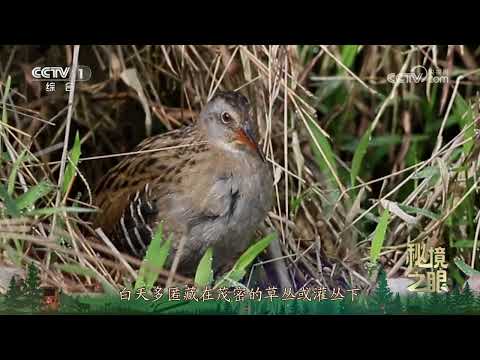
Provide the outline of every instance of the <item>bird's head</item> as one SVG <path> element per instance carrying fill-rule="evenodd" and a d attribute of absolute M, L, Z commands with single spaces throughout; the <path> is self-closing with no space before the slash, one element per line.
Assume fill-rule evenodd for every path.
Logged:
<path fill-rule="evenodd" d="M 236 92 L 217 92 L 201 112 L 199 120 L 206 133 L 209 142 L 226 150 L 234 152 L 255 152 L 265 162 L 264 156 L 258 144 L 256 134 L 256 125 L 253 119 L 250 106 L 247 99 L 242 95 Z"/>

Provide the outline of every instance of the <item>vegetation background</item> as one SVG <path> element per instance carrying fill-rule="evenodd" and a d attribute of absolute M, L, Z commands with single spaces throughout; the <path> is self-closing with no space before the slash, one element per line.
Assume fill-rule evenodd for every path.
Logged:
<path fill-rule="evenodd" d="M 403 46 L 317 45 L 180 45 L 4 46 L 0 48 L 0 292 L 6 292 L 12 273 L 27 278 L 26 265 L 33 264 L 39 269 L 41 285 L 59 288 L 65 293 L 89 293 L 129 287 L 138 276 L 141 261 L 117 252 L 110 240 L 94 231 L 84 213 L 92 210 L 92 191 L 102 174 L 148 135 L 161 133 L 194 122 L 200 109 L 216 90 L 238 90 L 245 94 L 254 106 L 261 143 L 274 172 L 276 202 L 261 232 L 278 234 L 278 242 L 257 260 L 254 269 L 264 262 L 267 276 L 281 284 L 296 289 L 309 286 L 360 288 L 369 292 L 375 288 L 377 273 L 372 265 L 381 264 L 393 289 L 408 277 L 406 244 L 420 241 L 428 247 L 446 247 L 450 287 L 462 287 L 467 279 L 473 291 L 478 284 L 479 188 L 479 116 L 480 46 L 407 45 Z M 74 91 L 66 92 L 62 83 L 57 81 L 55 91 L 46 91 L 45 82 L 34 81 L 30 71 L 36 66 L 64 66 L 89 65 L 93 76 L 88 82 L 75 82 Z M 409 83 L 389 74 L 408 73 L 421 64 L 431 75 Z M 253 272 L 248 272 L 242 282 L 248 286 Z M 158 282 L 164 283 L 169 273 L 162 271 Z M 437 75 L 446 76 L 447 81 L 439 81 Z M 177 276 L 175 283 L 188 281 Z"/>

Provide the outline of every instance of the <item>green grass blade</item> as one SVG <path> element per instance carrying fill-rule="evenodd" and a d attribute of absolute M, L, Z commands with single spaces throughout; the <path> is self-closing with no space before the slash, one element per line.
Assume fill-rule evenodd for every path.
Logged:
<path fill-rule="evenodd" d="M 313 120 L 307 118 L 307 123 L 313 135 L 317 141 L 320 148 L 318 148 L 312 138 L 310 142 L 311 148 L 314 154 L 315 160 L 320 169 L 329 179 L 330 184 L 338 187 L 334 179 L 337 171 L 336 167 L 336 163 L 333 151 L 331 146 L 328 140 L 316 126 L 312 124 Z M 327 161 L 331 166 L 331 168 L 328 166 Z"/>
<path fill-rule="evenodd" d="M 454 241 L 451 245 L 451 247 L 458 248 L 473 248 L 475 241 L 474 240 L 466 239 L 460 239 L 462 240 Z"/>
<path fill-rule="evenodd" d="M 425 209 L 410 206 L 406 205 L 398 204 L 399 207 L 404 211 L 410 214 L 414 213 L 412 214 L 422 215 L 429 218 L 433 220 L 439 220 L 440 216 L 433 212 Z"/>
<path fill-rule="evenodd" d="M 241 255 L 241 256 L 237 261 L 233 269 L 246 269 L 255 259 L 261 252 L 267 248 L 274 239 L 276 239 L 276 233 L 271 233 L 256 243 L 249 247 L 245 253 Z M 236 279 L 239 280 L 241 279 Z"/>
<path fill-rule="evenodd" d="M 204 288 L 212 283 L 213 279 L 212 260 L 213 262 L 213 252 L 212 248 L 208 248 L 198 265 L 194 281 L 195 285 L 199 288 Z"/>
<path fill-rule="evenodd" d="M 438 166 L 429 166 L 427 167 L 426 167 L 420 171 L 412 175 L 412 179 L 426 179 L 424 178 L 439 176 L 440 174 L 440 170 Z"/>
<path fill-rule="evenodd" d="M 4 203 L 7 214 L 8 214 L 14 217 L 20 216 L 20 211 L 17 207 L 16 203 L 15 202 L 8 193 L 8 192 L 4 185 L 0 185 L 0 199 L 2 199 Z"/>
<path fill-rule="evenodd" d="M 221 287 L 226 284 L 227 278 L 232 281 L 240 281 L 245 275 L 248 267 L 262 251 L 264 251 L 277 236 L 275 233 L 273 233 L 268 235 L 248 248 L 241 256 L 237 261 L 231 271 L 229 272 L 216 284 L 215 288 Z"/>
<path fill-rule="evenodd" d="M 72 150 L 70 151 L 68 164 L 65 171 L 63 184 L 62 185 L 62 194 L 66 194 L 72 183 L 76 174 L 76 169 L 78 166 L 79 159 L 81 154 L 81 146 L 80 137 L 77 131 L 75 138 L 74 144 Z"/>
<path fill-rule="evenodd" d="M 7 100 L 10 91 L 11 85 L 11 76 L 9 75 L 6 82 L 4 91 L 2 99 L 2 103 L 5 104 Z"/>
<path fill-rule="evenodd" d="M 92 269 L 86 268 L 80 265 L 76 264 L 57 264 L 55 265 L 60 271 L 69 273 L 93 278 L 97 280 L 101 283 L 103 287 L 106 292 L 112 295 L 118 296 L 118 291 L 116 291 L 112 285 L 107 282 L 101 277 L 98 276 Z"/>
<path fill-rule="evenodd" d="M 375 230 L 370 253 L 370 260 L 371 264 L 376 264 L 385 240 L 387 227 L 390 215 L 389 210 L 385 209 Z"/>
<path fill-rule="evenodd" d="M 3 94 L 2 101 L 2 122 L 6 122 L 7 120 L 7 109 L 6 105 L 8 96 L 10 91 L 11 83 L 11 76 L 9 75 L 6 82 L 5 87 Z"/>
<path fill-rule="evenodd" d="M 11 171 L 8 180 L 8 186 L 7 190 L 9 195 L 12 195 L 14 191 L 15 187 L 15 181 L 17 176 L 18 170 L 22 163 L 24 159 L 27 150 L 23 150 L 17 159 L 14 163 L 11 169 Z"/>
<path fill-rule="evenodd" d="M 366 154 L 369 144 L 371 140 L 371 125 L 363 135 L 355 151 L 352 162 L 351 175 L 351 186 L 355 186 L 356 179 L 359 174 L 362 164 L 364 158 Z"/>
<path fill-rule="evenodd" d="M 171 235 L 167 241 L 163 241 L 163 223 L 160 223 L 155 232 L 153 239 L 149 245 L 142 264 L 139 271 L 139 275 L 135 284 L 135 289 L 142 288 L 151 289 L 157 280 L 159 273 L 163 268 L 169 253 L 172 240 L 172 236 Z"/>
<path fill-rule="evenodd" d="M 474 269 L 468 265 L 460 258 L 456 258 L 455 257 L 454 262 L 456 265 L 465 275 L 470 276 L 476 275 L 476 276 L 480 275 L 480 271 L 478 271 Z"/>
<path fill-rule="evenodd" d="M 8 96 L 10 91 L 11 81 L 11 76 L 9 75 L 6 82 L 5 87 L 3 94 L 2 101 L 2 115 L 1 119 L 0 119 L 2 123 L 6 123 L 7 121 L 7 107 L 6 105 Z M 3 129 L 4 128 L 0 126 L 0 153 L 2 153 L 2 138 L 1 133 Z"/>
<path fill-rule="evenodd" d="M 463 144 L 463 150 L 466 157 L 471 150 L 474 144 L 475 138 L 475 126 L 471 126 L 474 120 L 474 116 L 471 108 L 469 105 L 460 94 L 457 94 L 455 99 L 453 112 L 452 116 L 458 120 L 458 124 L 463 128 L 461 129 L 466 129 L 464 135 L 464 139 L 470 139 Z"/>
<path fill-rule="evenodd" d="M 88 268 L 86 268 L 77 264 L 56 264 L 55 267 L 64 272 L 80 275 L 87 277 L 97 278 L 96 277 L 96 273 L 92 270 Z"/>
<path fill-rule="evenodd" d="M 32 205 L 39 199 L 51 192 L 54 188 L 48 181 L 43 181 L 38 184 L 32 187 L 25 193 L 18 197 L 15 201 L 18 209 L 22 210 Z"/>
<path fill-rule="evenodd" d="M 358 51 L 359 45 L 346 45 L 342 47 L 341 55 L 342 61 L 342 62 L 345 66 L 351 69 Z M 343 73 L 346 71 L 342 68 L 340 68 L 338 73 Z"/>
<path fill-rule="evenodd" d="M 32 210 L 27 212 L 28 215 L 47 215 L 47 216 L 59 213 L 67 212 L 76 213 L 82 213 L 93 212 L 97 211 L 94 209 L 75 207 L 59 207 L 57 208 L 44 208 Z"/>

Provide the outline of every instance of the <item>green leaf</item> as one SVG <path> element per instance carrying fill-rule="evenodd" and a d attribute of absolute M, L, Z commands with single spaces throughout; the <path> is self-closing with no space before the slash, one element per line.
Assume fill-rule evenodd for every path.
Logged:
<path fill-rule="evenodd" d="M 172 240 L 172 233 L 169 237 L 167 241 L 163 241 L 163 222 L 161 222 L 155 232 L 153 239 L 149 245 L 142 264 L 140 268 L 138 277 L 135 284 L 135 289 L 142 288 L 151 289 L 157 280 L 159 273 L 163 268 L 168 256 Z"/>
<path fill-rule="evenodd" d="M 455 257 L 454 262 L 459 269 L 467 276 L 480 275 L 480 271 L 478 271 L 474 269 L 468 265 L 460 258 L 456 258 Z"/>
<path fill-rule="evenodd" d="M 2 101 L 2 110 L 3 108 L 2 115 L 2 122 L 6 122 L 7 120 L 7 109 L 6 105 L 8 96 L 10 91 L 11 83 L 11 76 L 9 75 L 6 82 L 5 87 L 3 94 Z"/>
<path fill-rule="evenodd" d="M 226 274 L 215 286 L 217 288 L 222 286 L 227 283 L 227 279 L 231 281 L 238 282 L 245 276 L 247 267 L 252 263 L 259 254 L 269 246 L 271 242 L 275 239 L 277 235 L 275 233 L 271 233 L 248 248 L 241 256 L 237 261 L 231 271 Z"/>
<path fill-rule="evenodd" d="M 458 120 L 458 124 L 464 129 L 466 129 L 464 134 L 464 138 L 469 140 L 463 144 L 463 150 L 466 157 L 474 145 L 475 135 L 475 126 L 471 126 L 474 120 L 474 116 L 471 108 L 467 102 L 463 98 L 460 94 L 457 94 L 455 99 L 453 113 L 452 111 L 452 116 Z"/>
<path fill-rule="evenodd" d="M 79 134 L 77 131 L 75 138 L 75 141 L 72 150 L 70 151 L 68 164 L 65 171 L 64 178 L 62 186 L 62 194 L 66 194 L 72 183 L 76 174 L 76 169 L 78 166 L 79 159 L 81 154 L 81 144 Z"/>
<path fill-rule="evenodd" d="M 422 215 L 429 218 L 433 220 L 439 220 L 440 216 L 435 213 L 425 209 L 410 206 L 406 205 L 399 204 L 398 206 L 404 211 L 410 214 L 413 213 L 418 215 Z"/>
<path fill-rule="evenodd" d="M 303 196 L 301 195 L 299 196 L 295 196 L 291 198 L 290 205 L 291 213 L 295 215 L 301 204 L 303 200 Z"/>
<path fill-rule="evenodd" d="M 342 60 L 342 62 L 346 67 L 351 68 L 353 64 L 358 51 L 359 45 L 344 45 L 346 46 L 342 46 L 341 56 Z M 343 68 L 340 68 L 339 71 L 341 73 L 345 71 Z"/>
<path fill-rule="evenodd" d="M 52 215 L 58 213 L 66 212 L 77 213 L 81 213 L 94 212 L 97 210 L 93 209 L 76 207 L 60 207 L 56 208 L 44 208 L 32 210 L 27 212 L 28 215 Z"/>
<path fill-rule="evenodd" d="M 385 209 L 375 230 L 371 248 L 370 256 L 370 260 L 371 264 L 375 264 L 377 261 L 385 240 L 387 227 L 390 215 L 389 210 Z"/>
<path fill-rule="evenodd" d="M 457 248 L 473 248 L 475 242 L 474 240 L 466 239 L 463 239 L 456 241 L 450 246 Z M 480 244 L 478 244 L 477 247 L 480 246 Z"/>
<path fill-rule="evenodd" d="M 20 211 L 17 207 L 17 206 L 15 202 L 8 193 L 8 192 L 4 185 L 2 185 L 4 184 L 0 185 L 0 199 L 2 199 L 4 203 L 6 210 L 9 215 L 14 217 L 19 216 L 20 216 Z"/>
<path fill-rule="evenodd" d="M 290 204 L 290 209 L 291 213 L 295 215 L 302 203 L 305 198 L 307 198 L 312 195 L 313 191 L 312 187 L 309 187 L 302 193 L 297 196 L 293 196 L 291 199 Z"/>
<path fill-rule="evenodd" d="M 440 171 L 438 167 L 439 166 L 430 166 L 426 167 L 420 171 L 412 175 L 411 179 L 422 179 L 430 177 L 438 176 L 440 175 Z"/>
<path fill-rule="evenodd" d="M 401 144 L 403 141 L 403 137 L 399 135 L 380 135 L 370 139 L 369 146 L 370 148 L 377 147 L 389 147 L 393 145 Z M 345 135 L 345 137 L 348 141 L 340 146 L 340 149 L 354 153 L 359 145 L 361 140 L 355 137 L 350 137 L 352 136 Z M 428 139 L 429 137 L 425 135 L 425 139 Z M 412 143 L 414 138 L 412 135 Z"/>
<path fill-rule="evenodd" d="M 12 161 L 12 160 L 8 152 L 5 151 L 0 153 L 0 160 L 5 161 Z"/>
<path fill-rule="evenodd" d="M 199 288 L 204 288 L 212 283 L 213 279 L 213 272 L 212 268 L 213 252 L 212 248 L 208 248 L 200 261 L 196 271 L 195 280 L 194 279 L 195 285 Z"/>
<path fill-rule="evenodd" d="M 5 87 L 3 94 L 2 101 L 2 116 L 0 120 L 3 124 L 7 122 L 7 107 L 6 105 L 8 96 L 10 91 L 11 81 L 11 76 L 9 75 L 6 82 Z M 3 149 L 2 143 L 2 139 L 1 132 L 3 132 L 3 128 L 4 127 L 0 126 L 0 153 L 2 153 L 2 147 Z"/>
<path fill-rule="evenodd" d="M 93 270 L 89 269 L 77 264 L 61 264 L 57 263 L 55 266 L 61 271 L 71 273 L 88 277 L 96 278 L 96 274 Z"/>
<path fill-rule="evenodd" d="M 25 193 L 20 196 L 15 200 L 17 207 L 21 210 L 26 208 L 32 205 L 39 199 L 43 197 L 49 193 L 54 189 L 53 185 L 46 181 L 43 181 L 38 184 L 32 187 Z"/>
<path fill-rule="evenodd" d="M 275 233 L 271 233 L 256 243 L 249 247 L 245 253 L 239 258 L 234 266 L 234 270 L 238 270 L 245 269 L 249 266 L 262 251 L 265 250 L 276 237 L 277 236 Z M 236 280 L 241 280 L 241 277 Z"/>
<path fill-rule="evenodd" d="M 324 135 L 313 123 L 313 119 L 307 119 L 307 124 L 316 140 L 319 146 L 319 148 L 313 140 L 313 138 L 310 142 L 311 148 L 314 154 L 315 159 L 317 164 L 322 172 L 328 177 L 331 184 L 337 187 L 337 183 L 333 180 L 335 175 L 333 172 L 336 172 L 336 164 L 334 154 L 330 144 L 328 140 Z M 327 163 L 328 162 L 331 166 L 331 170 Z"/>
<path fill-rule="evenodd" d="M 99 281 L 102 285 L 105 291 L 110 294 L 118 296 L 118 291 L 116 291 L 112 285 L 107 282 L 101 277 L 98 276 L 92 269 L 86 268 L 80 265 L 76 264 L 61 264 L 57 263 L 55 266 L 61 271 L 65 272 L 93 278 Z"/>
<path fill-rule="evenodd" d="M 14 191 L 15 187 L 15 182 L 18 170 L 24 159 L 27 150 L 23 150 L 22 152 L 14 163 L 11 169 L 11 171 L 8 180 L 8 186 L 7 190 L 9 195 L 12 195 Z"/>
<path fill-rule="evenodd" d="M 352 162 L 351 175 L 351 186 L 354 186 L 357 177 L 360 171 L 362 163 L 367 151 L 371 138 L 371 124 L 363 135 L 358 146 L 355 151 Z"/>

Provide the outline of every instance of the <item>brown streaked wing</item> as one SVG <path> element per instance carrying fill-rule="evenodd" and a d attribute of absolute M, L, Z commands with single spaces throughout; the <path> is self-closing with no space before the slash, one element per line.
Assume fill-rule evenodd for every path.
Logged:
<path fill-rule="evenodd" d="M 139 153 L 127 156 L 109 171 L 102 179 L 97 188 L 95 196 L 95 204 L 100 211 L 95 218 L 94 227 L 100 227 L 107 233 L 111 232 L 119 221 L 124 211 L 128 207 L 130 202 L 137 191 L 142 190 L 147 183 L 153 187 L 171 181 L 171 173 L 176 169 L 186 164 L 185 158 L 188 158 L 192 147 L 180 147 L 160 151 Z M 135 151 L 144 151 L 174 147 L 184 144 L 192 144 L 201 140 L 195 130 L 191 126 L 146 139 L 136 147 Z"/>

